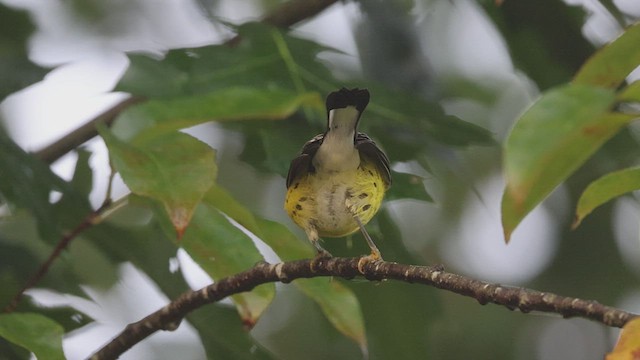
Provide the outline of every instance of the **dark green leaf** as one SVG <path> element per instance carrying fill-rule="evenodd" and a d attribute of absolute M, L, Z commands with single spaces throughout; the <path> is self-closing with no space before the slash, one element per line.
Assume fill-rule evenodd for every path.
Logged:
<path fill-rule="evenodd" d="M 369 356 L 373 359 L 405 359 L 438 358 L 424 355 L 430 354 L 432 345 L 426 340 L 433 335 L 432 325 L 442 318 L 443 311 L 439 293 L 436 289 L 410 285 L 392 281 L 384 281 L 378 284 L 367 282 L 350 281 L 344 283 L 355 292 L 361 304 L 363 314 L 366 321 L 366 331 L 369 342 Z M 382 235 L 374 239 L 381 250 L 383 258 L 388 261 L 394 261 L 402 263 L 418 263 L 416 256 L 408 252 L 402 243 L 399 229 L 392 220 L 387 211 L 381 210 L 376 217 Z M 390 328 L 397 332 L 401 329 L 401 334 L 392 334 Z"/>
<path fill-rule="evenodd" d="M 507 242 L 512 232 L 527 214 L 549 194 L 552 190 L 569 176 L 609 139 L 631 120 L 633 116 L 608 112 L 616 100 L 613 90 L 573 84 L 554 89 L 546 93 L 523 114 L 514 127 L 506 142 L 504 165 L 507 184 L 502 201 L 502 221 Z"/>
<path fill-rule="evenodd" d="M 93 245 L 103 250 L 115 262 L 130 262 L 147 274 L 169 298 L 174 299 L 189 289 L 180 270 L 171 270 L 168 264 L 176 259 L 176 246 L 172 243 L 173 235 L 171 229 L 168 236 L 160 227 L 156 218 L 152 216 L 149 208 L 154 206 L 150 200 L 130 194 L 128 204 L 114 213 L 104 222 L 97 225 L 86 233 L 85 237 L 91 241 Z M 270 359 L 267 353 L 251 336 L 239 319 L 237 311 L 224 305 L 210 304 L 189 315 L 187 319 L 198 331 L 209 358 L 223 357 L 243 359 Z"/>
<path fill-rule="evenodd" d="M 39 314 L 33 313 L 12 313 L 8 314 L 0 314 L 0 336 L 34 353 L 39 360 L 50 360 L 65 359 L 64 353 L 62 347 L 62 337 L 64 333 L 63 328 L 52 320 Z"/>
<path fill-rule="evenodd" d="M 254 121 L 241 128 L 245 134 L 247 147 L 245 146 L 241 155 L 242 160 L 263 171 L 277 173 L 284 177 L 287 175 L 288 169 L 291 161 L 299 152 L 305 142 L 322 131 L 320 127 L 314 130 L 302 117 L 295 116 L 282 122 L 260 122 Z"/>
<path fill-rule="evenodd" d="M 423 180 L 420 176 L 405 173 L 401 173 L 393 171 L 392 176 L 393 183 L 391 187 L 385 195 L 385 200 L 393 200 L 407 198 L 432 202 L 433 200 L 426 190 Z"/>
<path fill-rule="evenodd" d="M 353 292 L 336 281 L 329 281 L 323 277 L 314 279 L 301 279 L 293 282 L 299 289 L 318 304 L 327 318 L 336 329 L 357 343 L 363 351 L 366 351 L 367 342 L 364 327 L 364 321 L 359 303 Z M 304 244 L 283 225 L 275 222 L 260 219 L 259 222 L 261 231 L 264 235 L 263 240 L 274 249 L 283 260 L 291 260 L 312 257 L 313 251 L 310 246 Z"/>
<path fill-rule="evenodd" d="M 216 303 L 201 308 L 197 311 L 188 316 L 188 320 L 198 331 L 206 352 L 208 359 L 234 359 L 245 360 L 277 359 L 252 337 L 250 332 L 247 331 L 247 327 L 238 320 L 238 313 L 234 308 L 221 304 Z"/>
<path fill-rule="evenodd" d="M 262 255 L 257 250 L 253 242 L 242 230 L 230 223 L 206 195 L 203 202 L 198 206 L 191 223 L 185 232 L 183 239 L 180 244 L 199 265 L 215 280 L 241 272 L 250 268 L 263 259 Z M 255 324 L 262 313 L 270 303 L 275 293 L 275 288 L 273 284 L 265 284 L 254 289 L 250 292 L 243 293 L 231 296 L 237 307 L 244 324 L 251 327 Z"/>
<path fill-rule="evenodd" d="M 220 187 L 215 187 L 207 194 L 207 199 L 212 201 L 212 204 L 259 237 L 276 252 L 283 261 L 295 260 L 314 256 L 314 251 L 308 242 L 297 238 L 283 224 L 254 217 L 252 213 L 239 203 L 228 193 Z M 352 339 L 362 348 L 366 348 L 366 337 L 364 331 L 364 323 L 358 302 L 352 292 L 337 282 L 330 282 L 326 279 L 318 278 L 295 282 L 296 286 L 319 305 L 327 318 L 340 332 Z"/>
<path fill-rule="evenodd" d="M 299 91 L 304 90 L 296 87 L 295 81 L 276 41 L 280 38 L 284 40 L 288 51 L 293 58 L 297 66 L 305 68 L 323 81 L 332 78 L 329 71 L 316 60 L 317 53 L 328 49 L 313 42 L 288 36 L 266 24 L 245 24 L 238 29 L 240 36 L 233 45 L 226 44 L 187 49 L 171 50 L 163 60 L 153 60 L 145 56 L 138 55 L 130 56 L 131 64 L 118 86 L 117 90 L 153 98 L 162 97 L 176 97 L 213 92 L 229 87 L 245 87 L 270 88 L 275 85 L 286 89 Z"/>
<path fill-rule="evenodd" d="M 9 169 L 9 171 L 0 171 L 0 193 L 5 200 L 18 207 L 30 210 L 38 222 L 37 226 L 42 238 L 52 242 L 58 239 L 62 231 L 55 209 L 49 200 L 50 194 L 54 191 L 72 193 L 66 182 L 52 172 L 48 166 L 23 150 L 14 142 L 8 136 L 0 126 L 0 169 Z"/>
<path fill-rule="evenodd" d="M 371 102 L 364 114 L 360 123 L 361 129 L 376 140 L 382 148 L 386 151 L 392 162 L 413 160 L 421 152 L 429 151 L 434 144 L 443 144 L 455 146 L 486 145 L 495 144 L 492 134 L 484 128 L 445 113 L 439 104 L 427 101 L 415 95 L 388 89 L 372 84 L 367 84 L 371 94 Z"/>
<path fill-rule="evenodd" d="M 28 40 L 34 29 L 27 12 L 8 8 L 5 4 L 0 4 L 0 71 L 3 75 L 0 84 L 0 101 L 10 94 L 42 79 L 46 71 L 32 63 L 28 57 Z"/>
<path fill-rule="evenodd" d="M 517 68 L 522 71 L 541 88 L 545 90 L 569 81 L 572 76 L 593 52 L 593 46 L 584 36 L 583 29 L 587 15 L 585 7 L 554 0 L 540 0 L 536 1 L 504 1 L 497 7 L 495 1 L 483 1 L 485 11 L 492 17 L 506 43 L 511 58 Z"/>

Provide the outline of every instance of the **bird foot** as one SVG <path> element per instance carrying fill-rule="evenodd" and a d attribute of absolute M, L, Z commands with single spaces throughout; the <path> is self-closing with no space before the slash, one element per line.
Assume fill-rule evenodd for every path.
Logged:
<path fill-rule="evenodd" d="M 375 262 L 383 261 L 380 252 L 373 252 L 369 255 L 363 256 L 358 260 L 358 264 L 357 267 L 359 272 L 364 275 L 364 268 L 368 263 Z"/>

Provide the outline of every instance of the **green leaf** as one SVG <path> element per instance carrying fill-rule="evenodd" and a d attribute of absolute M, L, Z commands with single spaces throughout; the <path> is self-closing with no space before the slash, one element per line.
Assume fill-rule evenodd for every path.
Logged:
<path fill-rule="evenodd" d="M 547 92 L 523 114 L 514 127 L 506 142 L 504 160 L 504 169 L 507 182 L 502 201 L 502 220 L 506 242 L 508 241 L 512 232 L 527 214 L 549 194 L 552 190 L 569 176 L 595 152 L 606 141 L 632 120 L 634 116 L 609 112 L 616 98 L 613 90 L 573 84 L 560 87 Z"/>
<path fill-rule="evenodd" d="M 228 121 L 252 119 L 264 119 L 268 120 L 283 119 L 289 116 L 302 106 L 310 106 L 319 111 L 323 111 L 323 104 L 319 94 L 312 92 L 297 94 L 287 90 L 279 89 L 266 89 L 243 87 L 232 87 L 200 95 L 159 100 L 150 100 L 130 110 L 129 119 L 135 119 L 143 122 L 144 129 L 138 129 L 137 139 L 146 139 L 158 136 L 165 133 L 194 126 L 209 121 Z"/>
<path fill-rule="evenodd" d="M 30 20 L 27 11 L 12 9 L 3 4 L 0 4 L 0 71 L 3 75 L 0 85 L 0 101 L 10 94 L 42 79 L 46 72 L 46 70 L 34 64 L 29 60 L 28 53 L 28 41 L 35 27 Z"/>
<path fill-rule="evenodd" d="M 151 198 L 161 202 L 169 216 L 177 232 L 178 238 L 182 235 L 190 220 L 196 207 L 206 192 L 213 184 L 216 176 L 215 151 L 200 141 L 186 134 L 178 132 L 172 132 L 133 144 L 121 141 L 109 131 L 103 128 L 100 133 L 108 146 L 112 163 L 121 175 L 124 181 L 133 193 Z"/>
<path fill-rule="evenodd" d="M 305 142 L 314 136 L 323 131 L 320 127 L 316 128 L 311 126 L 299 116 L 293 116 L 292 118 L 279 122 L 260 122 L 254 121 L 246 123 L 239 123 L 234 125 L 242 126 L 241 129 L 246 138 L 246 144 L 250 144 L 250 146 L 245 146 L 241 154 L 240 159 L 250 164 L 259 170 L 276 173 L 286 177 L 291 161 L 299 152 Z"/>
<path fill-rule="evenodd" d="M 209 198 L 205 196 L 204 200 L 197 208 L 190 225 L 185 232 L 180 244 L 197 263 L 214 279 L 218 279 L 239 273 L 250 268 L 263 259 L 250 237 L 245 234 L 242 230 L 230 223 L 228 219 L 212 204 Z M 270 303 L 275 293 L 275 284 L 266 284 L 257 287 L 250 292 L 243 293 L 232 296 L 244 324 L 251 328 L 255 323 L 262 313 Z"/>
<path fill-rule="evenodd" d="M 120 208 L 104 221 L 94 227 L 84 235 L 94 246 L 98 247 L 114 261 L 121 262 L 130 262 L 147 274 L 169 298 L 174 299 L 186 291 L 188 287 L 181 272 L 170 269 L 167 264 L 175 260 L 176 248 L 171 239 L 175 239 L 171 226 L 167 225 L 169 231 L 164 231 L 160 226 L 158 217 L 150 216 L 150 208 L 158 205 L 151 200 L 130 194 L 126 205 Z M 225 305 L 210 304 L 187 316 L 187 320 L 195 327 L 207 352 L 208 358 L 267 359 L 271 358 L 266 350 L 252 338 L 238 319 L 238 311 Z M 167 218 L 163 214 L 162 218 L 168 224 Z"/>
<path fill-rule="evenodd" d="M 253 214 L 243 205 L 236 200 L 227 190 L 216 184 L 214 185 L 207 194 L 207 201 L 219 210 L 237 222 L 245 228 L 257 236 L 262 237 L 261 230 Z"/>
<path fill-rule="evenodd" d="M 87 200 L 93 187 L 93 172 L 89 163 L 90 158 L 92 154 L 91 152 L 83 148 L 78 148 L 76 151 L 78 156 L 72 179 L 70 182 L 72 187 L 76 190 L 77 193 L 82 194 Z"/>
<path fill-rule="evenodd" d="M 58 324 L 52 320 L 39 314 L 33 313 L 12 313 L 8 314 L 0 314 L 0 336 L 15 344 L 20 346 L 34 353 L 39 360 L 48 360 L 65 359 L 64 353 L 62 347 L 62 337 L 64 333 L 63 328 Z"/>
<path fill-rule="evenodd" d="M 640 42 L 640 23 L 636 23 L 628 28 L 621 36 L 601 49 L 594 55 L 590 58 L 585 63 L 573 79 L 573 84 L 591 85 L 615 88 L 619 86 L 626 78 L 640 63 L 640 48 L 638 45 Z"/>
<path fill-rule="evenodd" d="M 353 340 L 365 351 L 367 344 L 362 313 L 358 300 L 354 293 L 340 283 L 323 278 L 315 278 L 313 279 L 300 279 L 293 282 L 299 289 L 318 304 L 327 318 L 336 329 Z M 314 252 L 311 247 L 300 240 L 283 225 L 276 222 L 259 219 L 261 231 L 264 235 L 263 239 L 284 261 L 312 257 Z"/>
<path fill-rule="evenodd" d="M 623 89 L 618 93 L 617 100 L 623 102 L 640 102 L 640 81 L 635 81 Z"/>
<path fill-rule="evenodd" d="M 37 219 L 37 225 L 41 237 L 51 242 L 57 240 L 62 232 L 55 209 L 49 200 L 50 193 L 54 191 L 69 193 L 73 192 L 66 182 L 51 171 L 47 165 L 33 156 L 27 153 L 11 140 L 0 126 L 0 169 L 7 169 L 7 171 L 0 171 L 0 194 L 5 200 L 18 207 L 29 210 Z"/>
<path fill-rule="evenodd" d="M 326 317 L 337 330 L 357 343 L 362 351 L 366 353 L 367 345 L 367 341 L 362 312 L 359 301 L 353 292 L 338 281 L 325 278 L 318 278 L 314 279 L 299 279 L 295 281 L 295 285 L 307 296 L 317 303 Z"/>
<path fill-rule="evenodd" d="M 392 177 L 393 183 L 391 187 L 385 195 L 385 199 L 387 200 L 406 199 L 404 198 L 433 202 L 432 197 L 427 192 L 422 177 L 411 174 L 392 171 Z"/>
<path fill-rule="evenodd" d="M 295 260 L 312 257 L 316 254 L 308 242 L 298 238 L 283 225 L 276 222 L 254 217 L 254 215 L 222 188 L 216 186 L 207 194 L 207 198 L 216 207 L 262 239 L 268 245 L 274 250 L 283 261 Z M 348 289 L 338 282 L 320 278 L 314 279 L 295 280 L 294 284 L 304 293 L 318 304 L 325 315 L 335 328 L 348 337 L 354 340 L 362 349 L 366 348 L 366 338 L 364 328 L 364 323 L 358 301 L 354 294 Z"/>
<path fill-rule="evenodd" d="M 273 34 L 280 31 L 266 24 L 250 23 L 238 28 L 238 37 L 233 46 L 226 44 L 184 49 L 171 50 L 162 60 L 154 60 L 142 55 L 131 55 L 129 68 L 115 90 L 123 91 L 152 98 L 166 98 L 208 93 L 229 87 L 246 87 L 271 88 L 276 84 L 280 87 L 291 90 L 297 90 L 290 70 L 278 47 L 279 36 Z M 297 66 L 304 66 L 306 70 L 323 81 L 332 80 L 331 72 L 315 57 L 319 52 L 331 50 L 312 41 L 297 38 L 284 34 L 280 34 Z"/>
<path fill-rule="evenodd" d="M 198 331 L 202 342 L 206 351 L 208 359 L 232 359 L 245 360 L 278 359 L 255 340 L 247 329 L 238 319 L 238 314 L 235 309 L 224 304 L 215 303 L 202 307 L 195 313 L 188 315 L 187 319 Z"/>
<path fill-rule="evenodd" d="M 427 150 L 430 143 L 438 143 L 456 146 L 483 145 L 492 145 L 496 143 L 489 131 L 479 126 L 450 115 L 446 114 L 439 104 L 427 101 L 415 95 L 399 91 L 395 91 L 373 84 L 366 84 L 371 93 L 371 102 L 364 114 L 360 125 L 362 130 L 378 140 L 393 161 L 406 161 L 415 159 L 417 153 Z"/>
<path fill-rule="evenodd" d="M 596 208 L 614 198 L 629 192 L 640 189 L 640 167 L 621 170 L 611 173 L 604 176 L 591 183 L 582 194 L 577 205 L 575 220 L 572 226 L 574 229 L 578 227 L 583 219 L 588 215 Z"/>

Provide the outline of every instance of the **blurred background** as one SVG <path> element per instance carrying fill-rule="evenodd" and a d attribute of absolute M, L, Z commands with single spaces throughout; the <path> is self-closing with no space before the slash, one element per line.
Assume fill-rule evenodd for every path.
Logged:
<path fill-rule="evenodd" d="M 396 91 L 410 93 L 437 108 L 425 109 L 425 117 L 442 112 L 491 131 L 496 143 L 457 141 L 455 133 L 444 141 L 437 133 L 416 139 L 403 132 L 386 137 L 382 134 L 396 125 L 363 118 L 362 127 L 388 152 L 395 170 L 420 175 L 433 201 L 390 198 L 371 225 L 386 260 L 420 264 L 443 263 L 448 270 L 486 281 L 533 288 L 593 300 L 640 313 L 640 248 L 639 205 L 636 196 L 626 196 L 599 209 L 575 231 L 569 230 L 577 197 L 588 183 L 606 172 L 637 164 L 638 134 L 634 127 L 620 133 L 524 220 L 507 246 L 503 240 L 499 209 L 504 184 L 501 174 L 501 144 L 519 114 L 543 91 L 568 81 L 591 54 L 640 17 L 640 3 L 632 0 L 448 1 L 341 1 L 293 27 L 290 34 L 327 47 L 316 56 L 335 78 L 349 85 L 365 87 L 372 83 L 372 112 L 381 98 Z M 38 151 L 128 96 L 114 89 L 129 66 L 129 54 L 145 54 L 160 60 L 168 50 L 223 43 L 235 34 L 228 25 L 257 20 L 282 3 L 274 0 L 71 0 L 44 2 L 33 0 L 0 0 L 0 40 L 6 44 L 0 51 L 0 84 L 21 81 L 28 86 L 14 93 L 1 93 L 0 120 L 9 136 L 26 151 Z M 362 304 L 371 359 L 561 359 L 600 359 L 614 344 L 619 331 L 581 319 L 566 320 L 546 315 L 513 313 L 494 305 L 481 306 L 473 300 L 426 287 L 388 282 L 377 284 L 356 280 L 342 282 L 355 291 Z M 218 149 L 219 182 L 256 214 L 288 224 L 302 240 L 306 239 L 281 209 L 285 189 L 281 163 L 258 153 L 269 147 L 298 149 L 306 139 L 321 131 L 323 119 L 308 119 L 315 127 L 300 126 L 301 113 L 284 122 L 249 131 L 249 125 L 202 125 L 187 131 Z M 83 359 L 125 326 L 170 301 L 169 297 L 139 268 L 127 262 L 105 265 L 113 281 L 82 279 L 83 297 L 40 288 L 28 292 L 41 306 L 78 309 L 64 313 L 76 329 L 65 336 L 64 349 L 68 359 Z M 244 353 L 220 354 L 219 358 L 348 359 L 361 357 L 359 347 L 333 329 L 315 304 L 291 286 L 283 285 L 265 315 L 251 332 L 257 347 Z M 19 243 L 26 238 L 38 238 L 26 217 L 12 215 L 6 205 L 0 208 L 0 270 L 7 272 L 11 250 L 24 255 L 20 267 L 26 277 L 47 252 L 46 246 Z M 186 322 L 177 332 L 157 334 L 125 354 L 124 359 L 167 358 L 201 359 L 206 356 L 197 332 Z M 90 201 L 97 207 L 104 199 L 109 173 L 107 150 L 99 137 L 83 145 L 92 154 L 89 162 L 94 175 Z M 164 266 L 173 273 L 179 267 L 190 287 L 199 288 L 211 280 L 180 250 Z M 336 255 L 352 256 L 367 251 L 360 236 L 351 239 L 326 241 L 326 247 Z M 70 180 L 79 154 L 74 151 L 52 164 L 55 173 Z M 268 143 L 255 137 L 263 129 L 290 135 L 290 144 Z M 203 319 L 226 327 L 238 320 L 223 304 L 215 317 Z M 76 244 L 67 258 L 96 252 Z M 113 194 L 116 199 L 129 191 L 117 178 Z M 263 250 L 268 260 L 277 261 L 275 254 Z"/>

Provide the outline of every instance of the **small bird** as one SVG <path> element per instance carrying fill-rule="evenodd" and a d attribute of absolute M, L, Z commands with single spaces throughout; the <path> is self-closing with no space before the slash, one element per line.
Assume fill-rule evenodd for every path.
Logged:
<path fill-rule="evenodd" d="M 382 260 L 380 252 L 364 227 L 379 210 L 386 190 L 391 186 L 391 179 L 388 156 L 365 134 L 357 131 L 358 122 L 370 99 L 368 89 L 342 89 L 329 94 L 326 100 L 326 105 L 328 116 L 326 131 L 305 143 L 297 157 L 291 161 L 286 183 L 287 189 L 284 207 L 294 222 L 303 229 L 320 256 L 325 257 L 331 256 L 319 243 L 321 237 L 343 237 L 360 230 L 365 238 L 371 250 L 371 254 L 365 258 L 372 260 Z"/>

